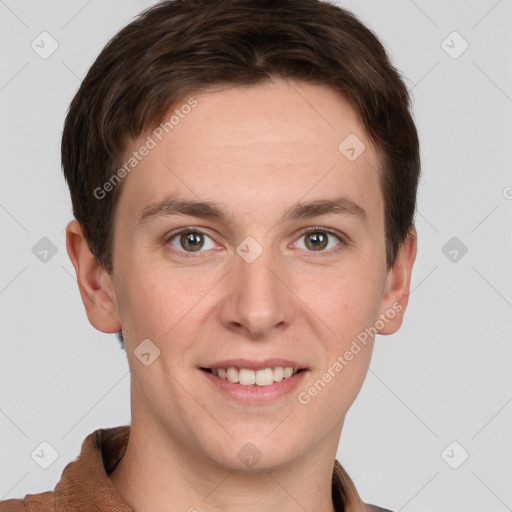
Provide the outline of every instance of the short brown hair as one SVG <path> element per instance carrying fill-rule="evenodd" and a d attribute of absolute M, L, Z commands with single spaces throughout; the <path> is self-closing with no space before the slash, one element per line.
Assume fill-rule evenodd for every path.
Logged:
<path fill-rule="evenodd" d="M 74 216 L 81 225 L 90 249 L 104 269 L 111 274 L 113 270 L 113 216 L 123 183 L 100 199 L 93 193 L 110 179 L 121 164 L 129 141 L 160 124 L 179 98 L 214 84 L 245 85 L 258 84 L 273 78 L 293 79 L 329 85 L 344 95 L 356 111 L 371 141 L 378 151 L 382 167 L 380 177 L 385 206 L 386 263 L 389 269 L 394 263 L 400 246 L 413 226 L 420 167 L 418 134 L 410 112 L 410 97 L 399 73 L 392 65 L 383 46 L 374 33 L 360 22 L 354 14 L 336 5 L 320 0 L 171 0 L 161 2 L 146 10 L 110 40 L 94 62 L 71 103 L 65 122 L 61 147 L 63 171 L 70 190 Z"/>

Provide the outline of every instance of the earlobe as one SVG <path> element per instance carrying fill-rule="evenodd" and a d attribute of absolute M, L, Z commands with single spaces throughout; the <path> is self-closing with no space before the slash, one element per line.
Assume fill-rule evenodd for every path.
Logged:
<path fill-rule="evenodd" d="M 377 333 L 385 335 L 395 333 L 401 326 L 403 318 L 408 302 L 410 287 L 410 283 L 413 265 L 416 257 L 417 247 L 417 234 L 416 229 L 412 227 L 407 237 L 400 247 L 395 263 L 388 273 L 383 297 L 380 317 L 381 321 L 384 325 Z"/>
<path fill-rule="evenodd" d="M 80 293 L 90 323 L 101 332 L 110 333 L 118 332 L 121 328 L 111 277 L 103 269 L 94 255 L 91 251 L 83 234 L 81 225 L 74 219 L 68 225 L 66 229 L 66 248 L 71 261 L 75 269 Z"/>

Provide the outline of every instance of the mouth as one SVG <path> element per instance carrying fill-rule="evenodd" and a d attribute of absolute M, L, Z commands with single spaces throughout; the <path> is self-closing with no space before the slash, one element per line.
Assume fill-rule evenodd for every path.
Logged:
<path fill-rule="evenodd" d="M 231 366 L 226 367 L 209 368 L 203 367 L 199 368 L 204 372 L 208 373 L 228 382 L 242 386 L 264 387 L 272 385 L 288 379 L 299 373 L 306 371 L 308 369 L 289 366 L 278 366 L 255 369 Z"/>

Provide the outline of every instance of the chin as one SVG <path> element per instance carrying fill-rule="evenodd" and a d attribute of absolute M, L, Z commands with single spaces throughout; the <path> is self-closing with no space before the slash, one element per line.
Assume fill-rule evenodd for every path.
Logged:
<path fill-rule="evenodd" d="M 249 434 L 246 424 L 246 431 L 230 438 L 228 443 L 216 442 L 212 448 L 211 458 L 219 465 L 228 470 L 245 473 L 257 473 L 277 469 L 291 463 L 304 448 L 304 443 L 298 437 L 290 436 L 288 432 L 284 432 L 279 436 L 273 436 L 272 430 L 275 426 L 263 428 L 259 425 L 254 435 Z M 220 446 L 223 452 L 217 451 Z"/>

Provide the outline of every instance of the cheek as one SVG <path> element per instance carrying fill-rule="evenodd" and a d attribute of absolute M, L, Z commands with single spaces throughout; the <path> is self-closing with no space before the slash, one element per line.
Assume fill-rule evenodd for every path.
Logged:
<path fill-rule="evenodd" d="M 374 332 L 372 328 L 378 318 L 379 303 L 377 292 L 373 286 L 359 286 L 355 285 L 346 288 L 347 294 L 340 295 L 333 294 L 331 298 L 331 315 L 328 323 L 336 334 L 324 340 L 325 358 L 319 372 L 321 382 L 328 381 L 330 392 L 325 394 L 324 399 L 331 402 L 336 410 L 340 412 L 347 410 L 356 398 L 362 386 L 370 364 L 374 341 Z"/>
<path fill-rule="evenodd" d="M 359 269 L 352 267 L 348 269 L 341 269 L 324 277 L 321 281 L 316 281 L 320 285 L 317 292 L 309 295 L 309 304 L 312 310 L 318 312 L 321 319 L 346 341 L 347 336 L 355 336 L 363 329 L 374 323 L 378 319 L 382 292 L 381 281 L 377 276 L 372 274 L 370 269 Z M 306 286 L 302 293 L 306 293 Z"/>
<path fill-rule="evenodd" d="M 146 338 L 157 339 L 161 336 L 161 332 L 172 328 L 173 309 L 171 305 L 180 303 L 179 298 L 179 287 L 175 286 L 169 279 L 164 277 L 162 272 L 157 272 L 154 266 L 146 264 L 138 265 L 136 260 L 125 259 L 118 265 L 118 274 L 116 282 L 116 297 L 123 330 L 123 337 L 132 339 L 134 343 Z"/>
<path fill-rule="evenodd" d="M 211 282 L 206 275 L 202 279 L 190 272 L 185 273 L 174 270 L 170 270 L 168 265 L 162 264 L 142 264 L 137 267 L 133 266 L 124 276 L 128 276 L 122 287 L 123 304 L 121 320 L 136 334 L 137 339 L 152 339 L 163 350 L 176 352 L 191 344 L 198 335 L 198 325 L 202 325 L 201 318 L 208 314 L 208 308 L 211 304 L 205 297 L 212 297 L 210 290 L 218 277 L 212 276 Z"/>

